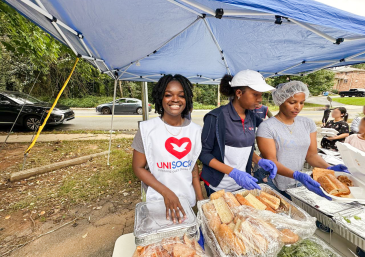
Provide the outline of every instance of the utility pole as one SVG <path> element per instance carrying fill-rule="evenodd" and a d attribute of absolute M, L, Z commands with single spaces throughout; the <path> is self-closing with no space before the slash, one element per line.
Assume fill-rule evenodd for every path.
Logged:
<path fill-rule="evenodd" d="M 122 82 L 123 81 L 119 80 L 119 86 L 121 97 L 122 99 L 123 97 L 123 91 L 122 86 Z"/>

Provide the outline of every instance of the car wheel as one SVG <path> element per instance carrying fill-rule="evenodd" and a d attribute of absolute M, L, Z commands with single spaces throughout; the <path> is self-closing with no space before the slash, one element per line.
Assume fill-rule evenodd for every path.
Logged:
<path fill-rule="evenodd" d="M 38 130 L 38 129 L 41 124 L 40 118 L 37 116 L 29 116 L 25 118 L 24 123 L 25 128 L 28 130 L 34 131 Z"/>
<path fill-rule="evenodd" d="M 142 108 L 138 107 L 140 108 L 137 108 L 136 112 L 138 115 L 142 115 Z"/>
<path fill-rule="evenodd" d="M 340 97 L 344 97 L 345 95 L 344 94 L 340 94 Z"/>
<path fill-rule="evenodd" d="M 102 108 L 102 114 L 106 115 L 111 113 L 111 112 L 110 108 L 106 107 Z"/>

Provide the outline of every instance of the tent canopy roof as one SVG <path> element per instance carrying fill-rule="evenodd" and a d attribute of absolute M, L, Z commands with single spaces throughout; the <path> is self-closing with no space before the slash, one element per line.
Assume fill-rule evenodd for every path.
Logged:
<path fill-rule="evenodd" d="M 110 76 L 124 80 L 157 81 L 162 74 L 179 73 L 189 78 L 192 82 L 212 84 L 218 83 L 223 74 L 228 73 L 234 74 L 243 69 L 259 70 L 265 77 L 280 75 L 287 75 L 312 72 L 324 68 L 355 64 L 365 61 L 365 17 L 361 16 L 312 0 L 193 0 L 101 0 L 5 0 L 22 14 L 34 22 L 61 42 L 69 46 L 78 55 L 88 60 L 102 72 L 107 72 Z"/>

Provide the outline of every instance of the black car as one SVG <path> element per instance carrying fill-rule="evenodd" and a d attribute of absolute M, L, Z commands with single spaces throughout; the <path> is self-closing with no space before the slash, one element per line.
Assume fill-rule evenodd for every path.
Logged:
<path fill-rule="evenodd" d="M 121 99 L 116 99 L 115 104 L 115 113 L 121 113 L 125 112 L 136 113 L 140 115 L 142 114 L 142 101 L 138 99 L 134 98 L 119 98 Z M 96 112 L 100 112 L 103 114 L 111 114 L 112 112 L 113 102 L 109 102 L 109 103 L 102 104 L 97 106 L 96 108 Z M 149 112 L 151 112 L 152 108 L 150 103 L 148 106 Z"/>
<path fill-rule="evenodd" d="M 17 120 L 16 124 L 24 127 L 28 130 L 37 130 L 42 123 L 52 105 L 49 103 L 41 101 L 27 94 L 19 92 L 11 91 L 0 91 L 0 124 L 13 124 L 17 117 L 21 109 L 22 110 Z M 69 107 L 58 105 L 56 105 L 51 114 L 47 122 L 47 125 L 57 125 L 69 120 L 74 119 L 75 116 L 73 111 Z"/>

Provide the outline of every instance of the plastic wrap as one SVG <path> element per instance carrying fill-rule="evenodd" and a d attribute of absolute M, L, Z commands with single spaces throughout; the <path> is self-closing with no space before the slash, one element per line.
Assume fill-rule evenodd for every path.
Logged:
<path fill-rule="evenodd" d="M 180 236 L 187 234 L 191 237 L 195 237 L 198 241 L 199 237 L 199 229 L 195 215 L 187 199 L 183 198 L 179 198 L 181 204 L 186 214 L 186 219 L 184 219 L 182 223 L 173 223 L 172 219 L 166 220 L 166 208 L 163 200 L 148 202 L 142 202 L 137 204 L 135 210 L 134 234 L 136 245 L 142 246 L 158 242 L 165 238 Z"/>
<path fill-rule="evenodd" d="M 212 251 L 214 256 L 276 256 L 283 246 L 295 243 L 301 239 L 312 236 L 316 230 L 315 219 L 275 191 L 265 185 L 260 185 L 263 190 L 243 190 L 223 195 L 214 195 L 211 200 L 198 201 L 198 207 L 199 211 L 198 218 L 206 243 Z M 265 201 L 271 197 L 273 201 Z M 236 200 L 232 199 L 232 195 Z"/>
<path fill-rule="evenodd" d="M 307 204 L 315 208 L 319 211 L 326 215 L 332 216 L 341 211 L 343 211 L 360 205 L 357 203 L 345 203 L 332 201 L 328 201 L 328 200 L 308 190 L 303 186 L 295 188 L 287 189 L 286 192 L 293 197 L 294 197 Z"/>
<path fill-rule="evenodd" d="M 168 256 L 177 257 L 207 257 L 203 250 L 194 238 L 190 238 L 187 234 L 181 237 L 176 237 L 166 238 L 157 243 L 146 245 L 148 246 L 137 246 L 135 251 L 133 257 L 170 257 Z"/>
<path fill-rule="evenodd" d="M 365 223 L 365 207 L 363 206 L 359 206 L 359 207 L 340 212 L 336 214 L 333 218 L 337 225 L 338 224 L 344 227 L 354 233 L 363 238 L 365 238 L 365 229 L 364 231 Z"/>
<path fill-rule="evenodd" d="M 277 256 L 280 257 L 336 257 L 341 257 L 341 255 L 339 254 L 325 243 L 317 237 L 313 236 L 313 237 L 308 238 L 290 246 L 286 246 L 282 248 L 282 249 Z"/>

